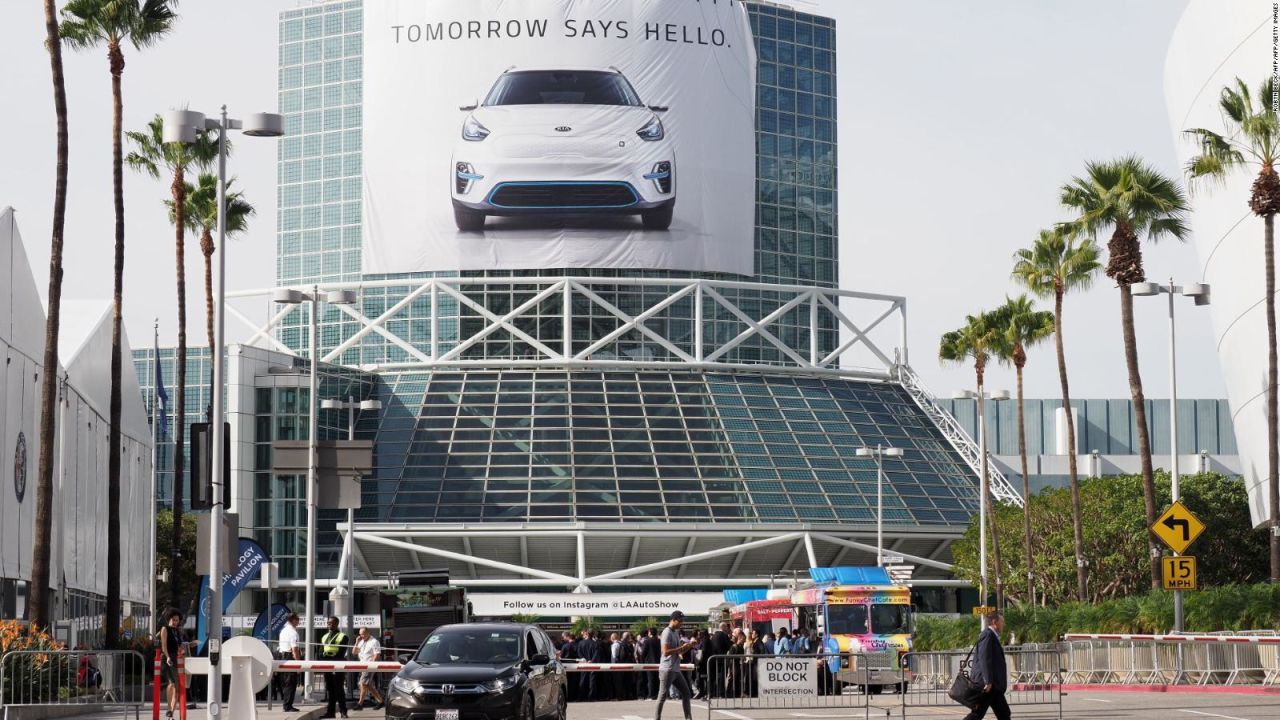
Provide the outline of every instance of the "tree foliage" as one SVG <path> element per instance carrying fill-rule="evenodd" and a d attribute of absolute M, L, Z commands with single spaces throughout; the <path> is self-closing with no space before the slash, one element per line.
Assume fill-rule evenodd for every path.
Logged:
<path fill-rule="evenodd" d="M 1140 475 L 1082 479 L 1083 555 L 1091 571 L 1087 597 L 1092 602 L 1135 595 L 1144 591 L 1148 583 L 1147 534 Z M 1252 528 L 1245 489 L 1240 480 L 1211 473 L 1181 478 L 1182 502 L 1208 526 L 1205 532 L 1188 551 L 1197 557 L 1201 587 L 1265 581 L 1268 574 L 1267 533 Z M 1028 500 L 1035 532 L 1032 545 L 1038 603 L 1054 606 L 1075 598 L 1076 575 L 1072 536 L 1070 492 L 1064 488 L 1054 488 L 1033 496 Z M 976 582 L 978 577 L 978 531 L 975 517 L 964 537 L 953 546 L 957 576 Z M 996 511 L 996 523 L 1001 533 L 1020 532 L 1022 509 L 1002 504 Z M 1161 509 L 1171 503 L 1169 475 L 1157 472 L 1157 499 Z M 1025 575 L 1024 560 L 1014 554 L 1006 554 L 1004 573 L 1009 577 Z M 1017 604 L 1025 601 L 1011 585 L 1010 596 Z"/>

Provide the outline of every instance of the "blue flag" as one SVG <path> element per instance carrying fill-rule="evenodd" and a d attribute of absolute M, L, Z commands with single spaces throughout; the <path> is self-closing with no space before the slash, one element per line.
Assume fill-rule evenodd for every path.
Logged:
<path fill-rule="evenodd" d="M 240 537 L 238 555 L 233 564 L 235 569 L 232 573 L 222 575 L 222 611 L 224 614 L 239 593 L 257 577 L 263 563 L 270 562 L 270 556 L 252 539 Z M 197 618 L 197 638 L 200 654 L 203 651 L 209 630 L 208 623 L 212 600 L 208 576 L 204 576 L 201 584 Z"/>
<path fill-rule="evenodd" d="M 268 638 L 268 626 L 271 636 L 278 638 L 280 632 L 283 628 L 291 611 L 288 606 L 280 603 L 275 603 L 268 609 L 262 611 L 257 618 L 253 629 L 252 636 L 265 642 Z"/>
<path fill-rule="evenodd" d="M 167 411 L 168 395 L 164 386 L 162 367 L 160 360 L 160 352 L 157 338 L 154 351 L 155 365 L 155 397 L 153 409 L 154 418 L 153 420 L 156 424 L 156 438 L 161 439 L 167 436 L 169 428 Z"/>

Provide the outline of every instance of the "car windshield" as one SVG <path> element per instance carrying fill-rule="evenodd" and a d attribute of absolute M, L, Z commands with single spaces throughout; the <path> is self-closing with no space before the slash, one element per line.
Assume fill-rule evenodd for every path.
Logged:
<path fill-rule="evenodd" d="M 549 70 L 512 72 L 503 75 L 494 86 L 483 104 L 490 106 L 555 104 L 584 105 L 637 106 L 642 104 L 635 91 L 621 74 L 602 71 Z"/>
<path fill-rule="evenodd" d="M 520 636 L 517 630 L 503 630 L 458 628 L 436 631 L 427 638 L 417 654 L 415 661 L 423 665 L 446 664 L 498 664 L 513 663 L 520 659 Z"/>
<path fill-rule="evenodd" d="M 874 604 L 871 611 L 872 625 L 872 631 L 880 635 L 910 633 L 910 605 L 894 605 Z"/>
<path fill-rule="evenodd" d="M 865 605 L 857 604 L 830 604 L 827 608 L 827 635 L 861 635 L 867 633 L 867 610 Z"/>

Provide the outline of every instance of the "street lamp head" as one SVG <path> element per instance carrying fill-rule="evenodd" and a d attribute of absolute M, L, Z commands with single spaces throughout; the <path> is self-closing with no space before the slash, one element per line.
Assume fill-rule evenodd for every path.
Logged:
<path fill-rule="evenodd" d="M 364 400 L 359 403 L 359 409 L 363 411 L 366 410 L 381 410 L 383 406 L 380 400 L 371 399 L 369 400 Z"/>
<path fill-rule="evenodd" d="M 1194 283 L 1188 285 L 1183 288 L 1183 295 L 1194 299 L 1195 305 L 1200 306 L 1210 305 L 1211 297 L 1210 286 L 1206 283 Z"/>
<path fill-rule="evenodd" d="M 307 297 L 300 291 L 287 288 L 277 288 L 273 294 L 273 298 L 274 302 L 282 304 L 301 304 Z"/>
<path fill-rule="evenodd" d="M 357 300 L 357 296 L 355 292 L 350 290 L 334 290 L 326 293 L 326 302 L 330 304 L 347 305 L 355 304 Z"/>
<path fill-rule="evenodd" d="M 1152 296 L 1160 294 L 1164 290 L 1162 286 L 1156 283 L 1144 282 L 1130 285 L 1130 293 L 1134 296 Z"/>
<path fill-rule="evenodd" d="M 887 457 L 897 457 L 899 458 L 903 456 L 903 450 L 900 448 L 885 448 L 882 452 L 883 455 Z"/>
<path fill-rule="evenodd" d="M 284 135 L 284 119 L 282 115 L 271 113 L 256 113 L 246 116 L 242 123 L 243 135 L 257 137 L 280 137 Z"/>
<path fill-rule="evenodd" d="M 962 389 L 953 392 L 952 399 L 959 400 L 970 399 L 974 399 L 976 395 L 975 391 Z"/>
<path fill-rule="evenodd" d="M 171 110 L 163 114 L 162 141 L 167 144 L 172 143 L 191 144 L 195 142 L 199 132 L 205 130 L 205 116 L 201 113 L 188 110 Z"/>
<path fill-rule="evenodd" d="M 870 457 L 874 456 L 875 452 L 874 448 L 865 447 L 861 447 L 856 449 L 856 453 L 855 453 L 857 457 Z"/>
<path fill-rule="evenodd" d="M 331 399 L 325 399 L 321 401 L 320 408 L 326 410 L 339 410 L 344 409 L 344 402 L 339 400 Z"/>
<path fill-rule="evenodd" d="M 989 396 L 991 400 L 999 402 L 1000 401 L 1006 401 L 1010 399 L 1010 394 L 1008 390 L 998 390 L 992 392 Z"/>

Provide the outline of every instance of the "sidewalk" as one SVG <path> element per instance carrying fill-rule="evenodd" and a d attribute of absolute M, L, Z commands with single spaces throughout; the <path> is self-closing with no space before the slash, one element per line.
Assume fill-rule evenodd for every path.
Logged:
<path fill-rule="evenodd" d="M 317 720 L 325 711 L 325 705 L 309 706 L 300 707 L 298 712 L 285 713 L 277 702 L 272 710 L 267 710 L 265 703 L 259 703 L 257 715 L 258 720 Z M 102 712 L 84 715 L 78 715 L 67 720 L 121 720 L 125 718 L 131 720 L 135 717 L 132 711 L 117 710 L 112 712 Z M 203 720 L 205 716 L 205 707 L 201 705 L 197 708 L 187 710 L 188 720 Z M 141 717 L 148 720 L 152 717 L 150 707 L 146 707 L 141 713 Z M 360 717 L 360 713 L 356 712 L 351 717 Z M 372 714 L 365 712 L 365 716 L 372 718 Z M 161 717 L 165 715 L 162 710 Z"/>

